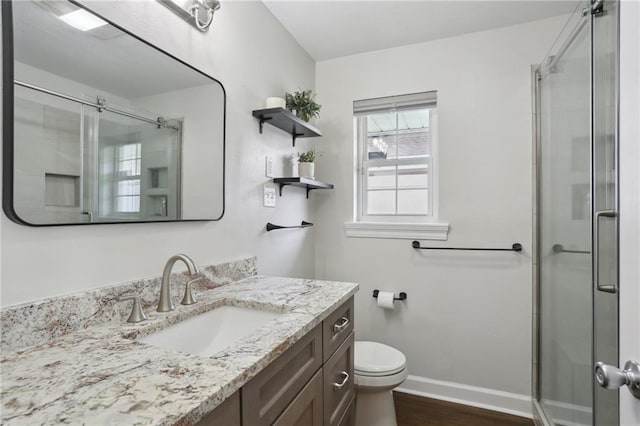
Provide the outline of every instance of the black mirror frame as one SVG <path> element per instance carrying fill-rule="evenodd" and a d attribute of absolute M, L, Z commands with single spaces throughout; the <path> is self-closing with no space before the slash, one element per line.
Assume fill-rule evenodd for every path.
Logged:
<path fill-rule="evenodd" d="M 36 224 L 30 223 L 20 218 L 15 210 L 13 201 L 14 191 L 14 56 L 13 29 L 13 13 L 12 4 L 14 0 L 1 0 L 2 26 L 2 73 L 3 97 L 2 101 L 3 111 L 2 148 L 3 152 L 2 169 L 2 203 L 3 211 L 9 219 L 16 223 L 33 227 L 92 225 L 123 224 L 196 222 L 219 221 L 224 215 L 226 207 L 226 93 L 224 85 L 217 79 L 205 73 L 136 35 L 74 0 L 67 0 L 74 5 L 91 13 L 128 35 L 163 54 L 219 84 L 223 94 L 223 119 L 222 128 L 223 132 L 222 151 L 222 210 L 219 217 L 212 219 L 154 220 L 122 221 L 82 223 Z"/>

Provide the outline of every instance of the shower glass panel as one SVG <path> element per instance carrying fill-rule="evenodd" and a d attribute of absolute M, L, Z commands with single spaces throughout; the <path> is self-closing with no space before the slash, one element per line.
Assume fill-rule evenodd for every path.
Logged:
<path fill-rule="evenodd" d="M 97 176 L 97 207 L 95 211 L 95 221 L 113 221 L 145 219 L 150 221 L 157 220 L 176 220 L 180 218 L 181 138 L 180 123 L 176 120 L 171 120 L 171 127 L 159 127 L 139 120 L 106 111 L 99 115 L 97 141 L 97 165 L 99 172 Z"/>
<path fill-rule="evenodd" d="M 597 1 L 580 5 L 572 19 L 560 48 L 546 59 L 538 71 L 537 94 L 538 249 L 537 312 L 537 360 L 536 415 L 554 425 L 618 426 L 619 422 L 619 395 L 617 391 L 605 390 L 595 385 L 593 367 L 596 361 L 618 366 L 618 264 L 617 123 L 619 3 L 615 1 Z"/>
<path fill-rule="evenodd" d="M 538 216 L 539 223 L 538 246 L 539 275 L 538 312 L 539 336 L 538 359 L 538 400 L 551 424 L 590 425 L 592 416 L 592 331 L 591 196 L 591 112 L 590 89 L 591 34 L 588 18 L 577 17 L 577 26 L 555 57 L 551 55 L 542 68 L 538 97 L 539 111 L 539 161 Z"/>
<path fill-rule="evenodd" d="M 619 3 L 614 1 L 605 1 L 604 12 L 593 19 L 592 36 L 592 60 L 593 102 L 592 115 L 593 155 L 593 189 L 594 281 L 594 303 L 593 307 L 594 323 L 594 362 L 602 362 L 612 365 L 618 365 L 618 245 L 617 192 L 617 109 L 618 41 Z M 594 424 L 600 426 L 618 425 L 619 421 L 618 392 L 594 386 Z"/>

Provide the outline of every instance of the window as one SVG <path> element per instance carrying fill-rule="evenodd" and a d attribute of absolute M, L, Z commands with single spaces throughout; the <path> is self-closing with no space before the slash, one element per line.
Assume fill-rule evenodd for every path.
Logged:
<path fill-rule="evenodd" d="M 437 91 L 354 101 L 354 119 L 358 157 L 356 223 L 347 224 L 347 234 L 351 236 L 369 236 L 365 235 L 350 235 L 349 229 L 363 229 L 357 224 L 387 224 L 386 229 L 410 229 L 392 224 L 431 224 L 436 221 L 435 170 L 437 103 Z M 396 232 L 390 232 L 397 238 L 404 238 Z M 414 232 L 411 238 L 418 238 Z"/>
<path fill-rule="evenodd" d="M 140 211 L 140 194 L 141 172 L 141 143 L 118 145 L 117 150 L 115 170 L 116 179 L 115 180 L 115 211 L 118 213 L 135 213 Z"/>

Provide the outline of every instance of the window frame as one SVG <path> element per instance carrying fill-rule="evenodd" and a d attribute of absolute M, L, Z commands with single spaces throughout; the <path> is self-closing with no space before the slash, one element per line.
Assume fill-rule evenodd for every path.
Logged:
<path fill-rule="evenodd" d="M 376 106 L 374 110 L 365 112 L 357 112 L 354 102 L 354 137 L 356 145 L 356 209 L 355 220 L 359 222 L 430 223 L 437 222 L 438 215 L 437 194 L 437 167 L 438 125 L 437 92 L 424 92 L 426 94 L 434 93 L 433 100 L 427 104 L 423 101 L 406 103 L 398 108 L 392 100 L 401 99 L 405 96 L 414 96 L 418 94 L 394 96 L 387 98 L 377 98 L 381 105 Z M 419 158 L 373 159 L 368 159 L 368 140 L 367 117 L 377 113 L 397 113 L 403 111 L 429 109 L 429 131 L 431 138 L 430 156 Z M 369 214 L 366 210 L 368 199 L 368 171 L 370 167 L 389 166 L 400 166 L 402 165 L 426 165 L 428 169 L 428 178 L 426 187 L 428 199 L 427 200 L 427 213 L 387 214 Z M 396 169 L 396 179 L 395 194 L 396 200 L 395 207 L 397 212 L 398 206 L 397 202 L 399 190 L 397 186 L 398 171 Z M 389 100 L 385 106 L 385 99 Z"/>
<path fill-rule="evenodd" d="M 439 206 L 438 177 L 439 142 L 438 127 L 438 108 L 437 91 L 387 97 L 354 102 L 353 119 L 354 159 L 354 195 L 353 218 L 351 222 L 345 222 L 344 226 L 346 237 L 356 237 L 404 239 L 448 240 L 449 223 L 439 221 L 438 210 Z M 430 109 L 429 126 L 431 137 L 430 155 L 421 159 L 396 159 L 392 160 L 368 159 L 368 148 L 367 116 L 386 111 L 416 110 L 426 108 Z M 369 167 L 401 165 L 420 165 L 425 163 L 428 167 L 427 194 L 427 214 L 367 214 L 365 209 L 367 205 L 367 175 Z M 356 102 L 364 102 L 375 105 L 369 111 L 356 111 Z M 419 101 L 411 103 L 412 99 L 419 99 L 422 94 L 433 97 L 430 102 Z M 385 108 L 384 103 L 388 100 L 399 100 L 397 104 L 390 102 Z M 398 189 L 396 184 L 396 201 L 398 196 Z M 396 169 L 396 183 L 398 174 Z"/>

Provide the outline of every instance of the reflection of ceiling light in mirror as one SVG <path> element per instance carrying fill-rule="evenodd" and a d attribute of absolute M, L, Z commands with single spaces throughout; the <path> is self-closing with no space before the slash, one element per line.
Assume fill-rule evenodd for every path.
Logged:
<path fill-rule="evenodd" d="M 107 22 L 92 14 L 83 9 L 78 9 L 76 11 L 59 16 L 60 19 L 66 23 L 82 31 L 88 31 L 108 24 Z"/>

